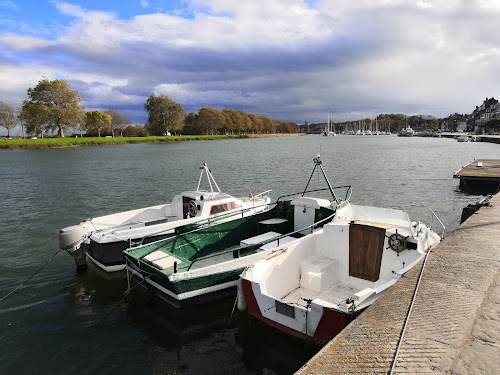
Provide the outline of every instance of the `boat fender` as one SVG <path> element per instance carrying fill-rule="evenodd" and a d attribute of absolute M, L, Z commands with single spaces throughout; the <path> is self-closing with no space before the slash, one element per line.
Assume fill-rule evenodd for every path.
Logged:
<path fill-rule="evenodd" d="M 242 282 L 241 277 L 238 281 L 237 286 L 237 307 L 240 312 L 244 312 L 247 311 L 247 306 L 245 300 L 242 286 Z"/>

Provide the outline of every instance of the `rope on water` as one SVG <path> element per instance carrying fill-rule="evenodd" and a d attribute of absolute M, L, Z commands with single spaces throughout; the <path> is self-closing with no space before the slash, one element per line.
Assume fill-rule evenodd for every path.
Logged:
<path fill-rule="evenodd" d="M 2 302 L 15 292 L 22 287 L 35 276 L 55 257 L 62 249 L 60 249 L 53 255 L 47 261 L 47 262 L 32 275 L 22 283 L 6 295 L 0 299 L 0 302 Z"/>
<path fill-rule="evenodd" d="M 214 341 L 214 344 L 218 342 L 222 339 L 225 334 L 225 333 L 229 327 L 231 320 L 232 317 L 234 313 L 236 305 L 237 305 L 238 297 L 238 292 L 236 295 L 235 301 L 233 305 L 232 311 L 227 324 L 225 328 L 217 340 Z"/>

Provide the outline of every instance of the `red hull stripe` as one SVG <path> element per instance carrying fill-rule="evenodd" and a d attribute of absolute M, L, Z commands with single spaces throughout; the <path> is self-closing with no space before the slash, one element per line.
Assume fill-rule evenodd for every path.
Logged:
<path fill-rule="evenodd" d="M 255 296 L 252 289 L 252 284 L 249 280 L 242 279 L 242 285 L 244 297 L 247 305 L 248 312 L 255 317 L 261 320 L 270 326 L 292 335 L 308 341 L 314 342 L 324 346 L 327 343 L 340 332 L 343 328 L 349 324 L 352 319 L 351 315 L 346 314 L 329 309 L 325 309 L 314 336 L 309 336 L 267 318 L 262 315 Z"/>

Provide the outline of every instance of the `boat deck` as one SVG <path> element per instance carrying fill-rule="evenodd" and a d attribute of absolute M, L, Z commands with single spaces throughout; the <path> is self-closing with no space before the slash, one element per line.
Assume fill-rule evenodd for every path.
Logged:
<path fill-rule="evenodd" d="M 305 307 L 308 303 L 303 299 L 321 299 L 327 302 L 335 304 L 339 304 L 340 302 L 344 301 L 350 297 L 354 296 L 355 293 L 359 292 L 359 288 L 354 288 L 344 284 L 338 283 L 333 286 L 322 292 L 318 292 L 310 289 L 300 287 L 294 290 L 287 295 L 282 298 L 285 302 L 297 304 Z"/>

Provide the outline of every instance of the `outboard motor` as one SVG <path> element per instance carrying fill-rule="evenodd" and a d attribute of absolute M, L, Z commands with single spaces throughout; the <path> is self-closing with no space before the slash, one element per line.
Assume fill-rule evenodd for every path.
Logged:
<path fill-rule="evenodd" d="M 84 227 L 83 223 L 80 224 L 61 229 L 59 235 L 59 247 L 65 250 L 74 258 L 77 269 L 77 272 L 82 272 L 87 270 L 87 266 L 85 252 L 85 246 L 82 246 L 87 238 L 87 233 Z"/>

